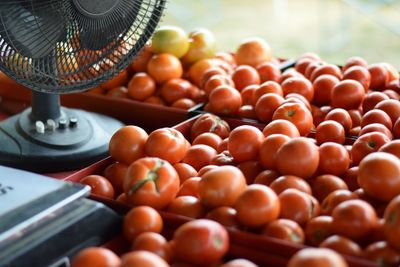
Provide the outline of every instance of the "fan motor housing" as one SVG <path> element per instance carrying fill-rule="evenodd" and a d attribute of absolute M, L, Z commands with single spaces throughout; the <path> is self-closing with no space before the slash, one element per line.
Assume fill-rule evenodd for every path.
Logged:
<path fill-rule="evenodd" d="M 120 0 L 73 0 L 73 2 L 78 10 L 84 15 L 90 17 L 99 17 L 104 16 L 113 11 L 114 8 L 118 5 L 119 1 Z"/>

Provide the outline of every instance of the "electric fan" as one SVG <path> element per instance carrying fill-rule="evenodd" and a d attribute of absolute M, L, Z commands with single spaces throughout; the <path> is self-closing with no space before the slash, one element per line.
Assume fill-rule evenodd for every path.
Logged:
<path fill-rule="evenodd" d="M 21 84 L 32 89 L 32 107 L 0 123 L 0 164 L 34 171 L 49 172 L 80 168 L 107 155 L 109 141 L 113 133 L 122 126 L 120 122 L 108 117 L 79 110 L 61 108 L 59 94 L 66 93 L 79 92 L 98 85 L 113 77 L 127 66 L 151 37 L 161 17 L 165 4 L 165 0 L 1 0 L 0 5 L 0 70 Z"/>

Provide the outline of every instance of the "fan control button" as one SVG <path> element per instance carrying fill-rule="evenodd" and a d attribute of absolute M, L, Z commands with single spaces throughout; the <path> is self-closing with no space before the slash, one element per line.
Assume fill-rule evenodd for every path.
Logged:
<path fill-rule="evenodd" d="M 44 134 L 45 132 L 45 126 L 43 122 L 41 121 L 36 121 L 35 124 L 36 132 L 40 134 Z"/>
<path fill-rule="evenodd" d="M 60 129 L 66 129 L 67 127 L 67 120 L 65 119 L 60 119 L 58 123 L 59 130 Z"/>
<path fill-rule="evenodd" d="M 78 119 L 75 117 L 71 117 L 69 120 L 69 126 L 72 127 L 76 127 L 78 123 Z"/>
<path fill-rule="evenodd" d="M 50 119 L 48 119 L 46 123 L 47 125 L 47 129 L 51 131 L 55 131 L 56 129 L 56 122 L 54 120 Z"/>

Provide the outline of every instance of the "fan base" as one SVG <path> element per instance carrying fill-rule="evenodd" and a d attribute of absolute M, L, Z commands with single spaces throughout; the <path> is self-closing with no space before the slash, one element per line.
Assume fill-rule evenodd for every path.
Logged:
<path fill-rule="evenodd" d="M 22 113 L 9 118 L 0 123 L 0 164 L 8 166 L 42 173 L 74 170 L 82 168 L 108 156 L 108 144 L 113 133 L 124 125 L 121 122 L 106 116 L 81 110 L 61 108 L 62 118 L 67 121 L 66 127 L 58 126 L 55 130 L 53 125 L 48 125 L 43 133 L 38 133 L 36 128 L 36 123 L 30 119 L 31 109 L 27 109 Z M 70 118 L 74 118 L 71 124 Z M 75 125 L 75 118 L 78 120 Z"/>

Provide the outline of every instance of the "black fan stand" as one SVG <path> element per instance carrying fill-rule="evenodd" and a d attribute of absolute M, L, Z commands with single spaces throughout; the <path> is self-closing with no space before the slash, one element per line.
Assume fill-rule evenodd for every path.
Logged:
<path fill-rule="evenodd" d="M 68 109 L 60 106 L 60 95 L 44 93 L 32 91 L 32 107 L 17 115 L 11 117 L 0 123 L 0 164 L 22 169 L 44 173 L 79 169 L 106 157 L 108 153 L 108 143 L 113 133 L 124 125 L 120 122 L 107 116 L 76 109 Z"/>

